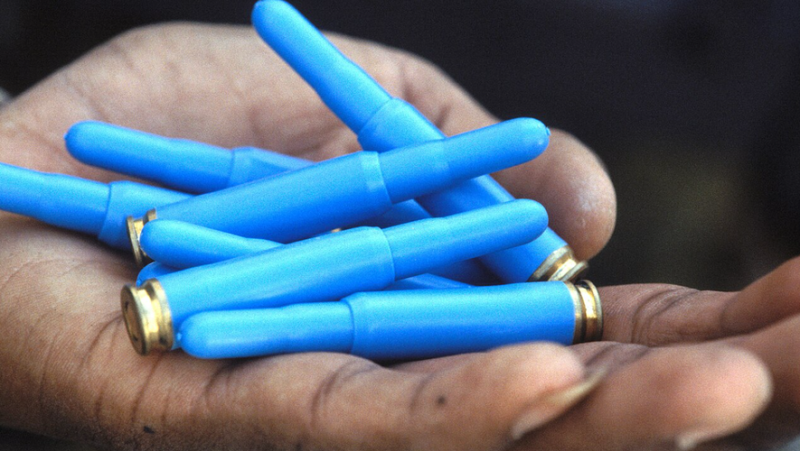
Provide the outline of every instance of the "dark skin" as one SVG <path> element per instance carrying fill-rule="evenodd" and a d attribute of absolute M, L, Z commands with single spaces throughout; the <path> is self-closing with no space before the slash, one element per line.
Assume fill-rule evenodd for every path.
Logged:
<path fill-rule="evenodd" d="M 203 361 L 175 352 L 139 357 L 129 343 L 119 311 L 119 289 L 136 277 L 131 257 L 101 245 L 95 239 L 57 229 L 5 212 L 0 217 L 0 387 L 0 425 L 113 449 L 301 449 L 396 450 L 672 449 L 700 444 L 702 449 L 748 449 L 783 442 L 799 432 L 800 395 L 800 260 L 792 260 L 738 293 L 703 292 L 665 285 L 633 285 L 600 289 L 607 316 L 604 342 L 567 347 L 532 342 L 481 353 L 383 367 L 347 354 L 313 353 L 244 360 Z M 74 121 L 97 119 L 165 135 L 205 141 L 228 147 L 255 145 L 317 160 L 359 149 L 353 136 L 250 30 L 241 28 L 175 25 L 139 30 L 118 38 L 54 75 L 0 110 L 0 161 L 21 166 L 111 182 L 120 176 L 74 162 L 64 149 L 62 135 Z M 535 161 L 496 175 L 515 196 L 538 199 L 549 209 L 552 227 L 571 243 L 580 258 L 591 258 L 605 245 L 613 229 L 616 203 L 612 186 L 600 163 L 585 146 L 567 134 L 555 131 L 549 149 Z M 393 93 L 412 102 L 449 135 L 497 122 L 439 71 L 415 57 L 372 44 L 335 37 L 335 43 Z"/>

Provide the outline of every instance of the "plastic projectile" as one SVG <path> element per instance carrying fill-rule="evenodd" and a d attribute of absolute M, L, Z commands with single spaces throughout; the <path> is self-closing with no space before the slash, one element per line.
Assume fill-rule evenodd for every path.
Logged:
<path fill-rule="evenodd" d="M 431 269 L 524 243 L 538 236 L 546 226 L 546 213 L 540 204 L 527 200 L 520 200 L 443 218 L 432 218 L 385 229 L 362 227 L 324 235 L 235 259 L 188 269 L 145 281 L 140 287 L 128 285 L 123 289 L 121 299 L 123 314 L 132 343 L 141 354 L 148 354 L 151 349 L 168 350 L 174 346 L 174 332 L 187 317 L 203 311 L 274 307 L 305 302 L 335 301 L 355 292 L 381 290 L 397 280 L 425 273 Z"/>
<path fill-rule="evenodd" d="M 250 147 L 237 148 L 231 150 L 199 142 L 183 139 L 169 138 L 97 121 L 85 121 L 74 124 L 65 135 L 65 143 L 68 151 L 77 159 L 87 164 L 154 181 L 179 190 L 192 193 L 205 193 L 219 190 L 275 174 L 308 166 L 312 162 L 290 156 Z"/>
<path fill-rule="evenodd" d="M 202 358 L 251 357 L 294 352 L 322 351 L 348 353 L 375 360 L 403 360 L 428 358 L 488 350 L 499 346 L 528 341 L 551 341 L 567 345 L 600 339 L 602 334 L 602 312 L 598 292 L 589 281 L 576 284 L 557 282 L 525 283 L 486 287 L 358 293 L 336 302 L 302 304 L 270 309 L 219 311 L 198 313 L 184 321 L 177 334 L 178 345 L 189 354 Z"/>
<path fill-rule="evenodd" d="M 411 277 L 397 281 L 386 288 L 388 290 L 405 290 L 428 289 L 439 289 L 462 288 L 471 287 L 472 285 L 433 274 L 423 274 Z M 137 276 L 136 283 L 136 287 L 141 286 L 147 279 L 159 278 L 174 272 L 180 271 L 180 269 L 168 266 L 158 262 L 153 262 L 143 267 Z"/>
<path fill-rule="evenodd" d="M 228 149 L 185 139 L 170 138 L 97 121 L 85 121 L 74 124 L 65 135 L 66 149 L 78 160 L 87 164 L 159 183 L 171 188 L 193 193 L 208 193 L 273 175 L 310 166 L 313 162 L 267 150 L 250 147 Z M 360 221 L 360 225 L 385 227 L 430 217 L 429 213 L 413 201 L 406 201 L 395 205 L 382 215 Z"/>
<path fill-rule="evenodd" d="M 0 210 L 28 216 L 55 226 L 96 236 L 101 241 L 114 247 L 126 249 L 130 247 L 125 218 L 131 215 L 140 216 L 152 208 L 185 200 L 189 195 L 156 187 L 125 181 L 112 182 L 108 184 L 66 175 L 45 173 L 0 163 Z"/>
<path fill-rule="evenodd" d="M 268 240 L 244 237 L 180 221 L 162 219 L 148 223 L 141 233 L 140 242 L 144 251 L 155 261 L 172 268 L 183 269 L 210 264 L 271 249 L 281 244 Z M 431 271 L 440 276 L 481 285 L 493 284 L 494 280 L 487 278 L 486 272 L 464 262 L 458 262 L 439 268 L 435 268 Z"/>
<path fill-rule="evenodd" d="M 547 132 L 542 123 L 534 119 L 519 118 L 446 139 L 398 149 L 380 154 L 369 151 L 362 151 L 325 161 L 312 166 L 195 197 L 150 211 L 143 218 L 131 219 L 128 225 L 135 257 L 140 264 L 146 257 L 139 246 L 138 237 L 144 224 L 156 218 L 180 220 L 248 237 L 265 238 L 280 242 L 291 242 L 341 227 L 349 226 L 389 210 L 393 204 L 444 188 L 465 179 L 525 162 L 539 155 L 547 144 Z"/>
<path fill-rule="evenodd" d="M 378 152 L 402 146 L 443 138 L 444 134 L 407 102 L 393 97 L 362 69 L 342 54 L 309 22 L 294 7 L 281 0 L 261 0 L 255 4 L 252 16 L 254 27 L 265 42 L 269 45 L 314 89 L 325 104 L 356 134 L 362 146 Z M 521 247 L 482 257 L 482 261 L 504 281 L 509 283 L 529 280 L 574 280 L 587 268 L 586 263 L 576 260 L 570 246 L 551 229 L 547 229 L 538 239 Z M 461 183 L 444 191 L 416 198 L 418 202 L 434 216 L 442 216 L 511 200 L 512 196 L 489 176 L 481 176 Z"/>

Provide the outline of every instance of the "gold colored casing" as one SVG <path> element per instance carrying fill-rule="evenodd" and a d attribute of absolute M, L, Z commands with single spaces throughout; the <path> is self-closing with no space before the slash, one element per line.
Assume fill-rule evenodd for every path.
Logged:
<path fill-rule="evenodd" d="M 569 246 L 564 246 L 553 252 L 536 270 L 529 279 L 530 282 L 541 281 L 561 281 L 568 282 L 577 280 L 588 268 L 588 263 L 584 261 L 580 261 L 576 259 L 572 250 Z"/>
<path fill-rule="evenodd" d="M 131 343 L 139 354 L 146 355 L 152 350 L 165 351 L 172 349 L 174 333 L 171 314 L 163 288 L 156 278 L 145 281 L 140 287 L 126 285 L 121 291 L 121 305 L 123 317 Z"/>
<path fill-rule="evenodd" d="M 575 329 L 573 341 L 574 344 L 592 341 L 598 341 L 602 339 L 603 329 L 603 319 L 602 306 L 599 294 L 594 284 L 586 279 L 575 284 L 567 283 L 572 296 L 575 308 Z"/>
<path fill-rule="evenodd" d="M 139 218 L 128 217 L 126 221 L 128 236 L 135 261 L 140 268 L 144 266 L 152 261 L 142 248 L 140 242 L 140 238 L 142 230 L 145 224 L 158 218 L 155 208 L 147 212 L 143 217 Z"/>

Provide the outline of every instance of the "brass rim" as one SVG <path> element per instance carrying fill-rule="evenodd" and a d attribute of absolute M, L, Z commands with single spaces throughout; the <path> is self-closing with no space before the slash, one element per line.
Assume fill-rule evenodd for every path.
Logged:
<path fill-rule="evenodd" d="M 121 305 L 123 317 L 131 343 L 136 351 L 142 355 L 147 355 L 153 350 L 165 351 L 173 348 L 173 328 L 170 310 L 168 306 L 165 293 L 160 283 L 155 279 L 149 279 L 139 287 L 127 284 L 121 291 Z"/>
<path fill-rule="evenodd" d="M 569 246 L 564 246 L 552 252 L 530 277 L 529 281 L 557 281 L 570 282 L 579 279 L 588 269 L 588 263 L 584 261 L 580 261 L 576 259 L 572 250 Z"/>
<path fill-rule="evenodd" d="M 128 236 L 132 252 L 136 263 L 140 269 L 152 261 L 142 248 L 140 242 L 140 237 L 145 224 L 158 218 L 155 209 L 149 211 L 141 218 L 134 218 L 130 215 L 126 221 Z"/>
<path fill-rule="evenodd" d="M 603 319 L 602 306 L 599 293 L 593 283 L 587 280 L 584 280 L 574 284 L 568 283 L 567 285 L 572 296 L 575 309 L 575 330 L 573 338 L 573 343 L 579 343 L 602 340 L 603 330 Z"/>

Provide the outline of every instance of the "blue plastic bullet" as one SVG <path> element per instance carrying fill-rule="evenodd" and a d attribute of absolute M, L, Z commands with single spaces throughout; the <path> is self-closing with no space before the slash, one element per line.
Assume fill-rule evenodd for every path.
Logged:
<path fill-rule="evenodd" d="M 355 292 L 381 290 L 397 280 L 428 272 L 434 268 L 524 243 L 538 236 L 546 226 L 546 215 L 542 206 L 534 201 L 518 200 L 445 218 L 433 218 L 383 229 L 364 227 L 324 235 L 250 255 L 177 272 L 146 281 L 139 287 L 129 285 L 123 289 L 121 299 L 123 314 L 132 343 L 142 355 L 153 349 L 169 350 L 174 344 L 174 332 L 187 317 L 203 311 L 274 307 L 297 303 L 331 301 L 340 299 Z"/>
<path fill-rule="evenodd" d="M 346 227 L 389 210 L 393 204 L 444 188 L 465 179 L 525 162 L 537 156 L 546 146 L 546 132 L 542 123 L 534 119 L 520 118 L 501 123 L 451 138 L 393 150 L 381 154 L 369 151 L 362 151 L 325 161 L 308 167 L 199 196 L 149 211 L 145 217 L 129 221 L 134 254 L 138 262 L 145 260 L 136 238 L 145 223 L 156 218 L 180 220 L 248 237 L 265 238 L 280 242 L 291 242 L 341 227 Z"/>
<path fill-rule="evenodd" d="M 224 358 L 251 357 L 285 353 L 321 351 L 348 353 L 375 360 L 411 360 L 482 351 L 510 344 L 531 341 L 551 341 L 566 345 L 600 339 L 602 332 L 602 316 L 599 295 L 591 283 L 586 281 L 576 285 L 562 282 L 523 283 L 500 286 L 429 290 L 357 293 L 336 302 L 302 304 L 270 309 L 201 312 L 190 317 L 182 324 L 176 337 L 179 347 L 191 355 L 202 358 Z"/>
<path fill-rule="evenodd" d="M 155 261 L 176 269 L 183 269 L 210 264 L 271 249 L 280 245 L 275 241 L 244 237 L 180 221 L 162 219 L 150 222 L 143 228 L 140 240 L 143 250 Z M 435 268 L 431 271 L 440 276 L 481 285 L 493 284 L 494 280 L 486 278 L 486 272 L 460 261 L 440 268 Z"/>
<path fill-rule="evenodd" d="M 293 68 L 314 89 L 325 104 L 356 134 L 362 146 L 378 152 L 402 146 L 443 138 L 444 134 L 407 102 L 391 96 L 362 69 L 342 54 L 309 22 L 292 6 L 282 0 L 261 0 L 255 4 L 252 16 L 254 27 L 265 42 Z M 586 269 L 586 263 L 575 260 L 571 247 L 551 229 L 547 229 L 538 239 L 521 247 L 482 257 L 482 261 L 504 281 L 510 283 L 530 280 L 572 280 Z M 482 176 L 459 184 L 444 191 L 416 198 L 418 202 L 434 216 L 443 216 L 512 200 L 512 196 L 489 176 Z"/>
<path fill-rule="evenodd" d="M 229 149 L 189 140 L 165 137 L 97 121 L 85 121 L 74 124 L 65 135 L 66 148 L 75 158 L 87 164 L 154 181 L 179 190 L 191 193 L 207 193 L 290 170 L 298 169 L 311 165 L 309 161 L 282 154 L 249 147 Z"/>
<path fill-rule="evenodd" d="M 85 121 L 74 124 L 65 135 L 65 143 L 68 151 L 77 159 L 87 164 L 159 183 L 172 188 L 193 193 L 207 193 L 288 171 L 303 168 L 314 162 L 266 150 L 249 147 L 228 149 L 185 139 L 170 138 L 97 121 Z M 360 225 L 385 227 L 430 217 L 429 213 L 412 200 L 396 204 L 384 214 L 361 221 Z"/>
<path fill-rule="evenodd" d="M 120 181 L 107 184 L 68 175 L 45 173 L 0 163 L 0 210 L 27 216 L 58 227 L 97 236 L 99 240 L 116 248 L 131 249 L 125 219 L 131 215 L 140 216 L 152 208 L 181 201 L 191 197 L 186 194 L 128 181 Z"/>
<path fill-rule="evenodd" d="M 423 274 L 400 280 L 388 286 L 385 290 L 443 289 L 460 288 L 474 286 L 469 284 L 433 274 Z M 168 266 L 156 261 L 147 265 L 139 272 L 135 283 L 137 287 L 142 285 L 147 279 L 159 278 L 164 276 L 182 270 L 180 269 Z"/>

